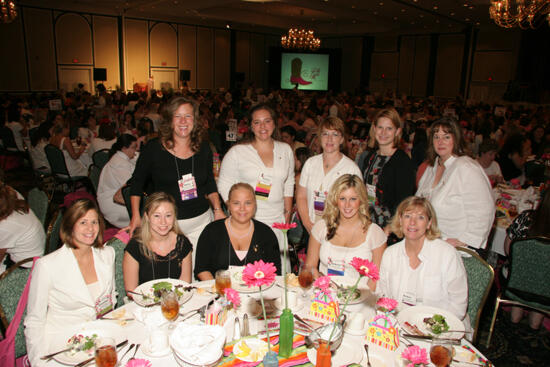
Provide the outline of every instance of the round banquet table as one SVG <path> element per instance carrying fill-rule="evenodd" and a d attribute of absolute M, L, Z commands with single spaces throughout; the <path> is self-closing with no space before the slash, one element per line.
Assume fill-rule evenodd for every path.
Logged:
<path fill-rule="evenodd" d="M 240 366 L 231 353 L 233 341 L 234 321 L 237 316 L 241 321 L 245 311 L 243 305 L 247 304 L 248 298 L 258 299 L 260 293 L 240 293 L 241 299 L 241 306 L 235 310 L 230 312 L 224 327 L 227 333 L 226 346 L 224 350 L 224 356 L 219 365 L 224 366 Z M 143 345 L 146 341 L 150 332 L 144 324 L 134 319 L 125 323 L 121 326 L 128 344 L 120 349 L 118 353 L 119 357 L 126 351 L 131 343 L 138 343 Z M 365 315 L 365 323 L 375 315 L 374 306 L 376 299 L 376 295 L 370 294 L 367 299 L 360 304 L 348 305 L 345 312 L 349 316 L 359 311 Z M 216 295 L 205 292 L 197 293 L 196 289 L 191 299 L 180 307 L 180 313 L 184 314 L 189 311 L 194 310 L 206 304 Z M 153 367 L 160 366 L 175 367 L 179 366 L 172 353 L 163 357 L 155 358 L 145 355 L 140 347 L 135 357 L 150 360 Z M 348 366 L 367 366 L 367 360 L 366 353 L 363 348 L 364 336 L 356 336 L 346 333 L 342 343 L 353 344 L 362 350 L 362 361 L 356 364 L 352 363 Z M 294 350 L 293 356 L 300 351 L 302 359 L 297 358 L 295 363 L 285 363 L 285 366 L 301 365 L 314 366 L 305 360 L 305 348 L 302 337 L 295 335 L 295 346 L 300 346 Z M 283 285 L 283 278 L 279 275 L 276 280 L 277 284 L 262 292 L 266 300 L 284 296 L 283 288 L 279 287 Z M 254 335 L 262 328 L 264 321 L 253 317 L 249 313 L 249 322 L 250 334 Z M 115 311 L 125 309 L 124 318 L 132 317 L 141 307 L 132 301 Z M 390 358 L 395 360 L 395 366 L 401 366 L 397 356 L 390 357 L 392 353 L 376 346 L 370 346 L 369 351 L 382 355 L 386 354 Z M 464 337 L 461 341 L 462 347 L 471 351 L 484 359 L 483 355 L 468 341 Z M 194 286 L 205 289 L 213 289 L 213 280 L 193 283 Z M 408 339 L 413 343 L 427 349 L 428 355 L 430 346 L 429 341 L 415 340 Z M 309 310 L 309 304 L 305 304 L 295 314 L 306 318 Z M 133 353 L 133 349 L 120 362 L 120 366 L 124 366 Z M 195 315 L 184 322 L 199 323 L 199 316 Z M 45 366 L 65 366 L 54 360 L 50 360 Z M 406 346 L 402 341 L 398 350 L 399 356 Z M 301 289 L 290 287 L 289 291 L 297 291 L 300 299 Z M 473 365 L 453 363 L 453 367 L 463 366 L 468 367 Z M 253 366 L 253 363 L 243 362 L 242 366 Z M 69 330 L 61 331 L 67 338 L 71 336 L 67 334 Z M 60 348 L 51 347 L 50 352 L 55 352 Z M 157 310 L 160 314 L 160 306 L 154 306 Z M 51 341 L 60 335 L 52 336 Z M 121 323 L 115 320 L 111 323 Z M 159 326 L 165 330 L 166 326 Z M 95 366 L 91 362 L 88 366 Z M 265 334 L 260 335 L 265 338 Z M 75 329 L 74 325 L 71 330 Z"/>

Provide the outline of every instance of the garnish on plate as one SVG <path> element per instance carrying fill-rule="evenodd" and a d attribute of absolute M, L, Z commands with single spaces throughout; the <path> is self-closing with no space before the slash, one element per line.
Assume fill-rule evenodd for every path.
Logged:
<path fill-rule="evenodd" d="M 350 301 L 354 301 L 360 298 L 361 294 L 359 290 L 352 286 L 339 286 L 338 289 L 337 293 L 338 299 L 342 302 Z"/>
<path fill-rule="evenodd" d="M 431 317 L 428 317 L 423 319 L 424 324 L 425 324 L 428 329 L 428 330 L 437 335 L 449 330 L 449 326 L 446 321 L 444 316 L 443 316 L 439 314 L 435 314 Z"/>
<path fill-rule="evenodd" d="M 69 338 L 67 345 L 68 348 L 71 348 L 68 354 L 73 355 L 80 351 L 87 352 L 89 355 L 91 350 L 92 352 L 98 335 L 94 334 L 90 336 L 85 336 L 81 334 L 76 334 Z"/>

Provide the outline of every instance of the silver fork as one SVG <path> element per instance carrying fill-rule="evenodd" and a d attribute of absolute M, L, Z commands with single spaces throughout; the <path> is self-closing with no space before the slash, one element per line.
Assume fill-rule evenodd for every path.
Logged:
<path fill-rule="evenodd" d="M 370 361 L 369 355 L 368 346 L 367 344 L 364 344 L 364 348 L 366 352 L 367 356 L 367 365 L 368 367 L 372 367 Z"/>
<path fill-rule="evenodd" d="M 134 348 L 135 344 L 133 342 L 130 346 L 124 353 L 120 358 L 119 360 L 122 361 L 122 360 L 126 355 L 129 352 Z"/>
<path fill-rule="evenodd" d="M 142 344 L 136 344 L 136 345 L 133 355 L 127 362 L 131 361 L 131 360 L 135 359 L 135 356 L 137 352 L 141 345 Z"/>

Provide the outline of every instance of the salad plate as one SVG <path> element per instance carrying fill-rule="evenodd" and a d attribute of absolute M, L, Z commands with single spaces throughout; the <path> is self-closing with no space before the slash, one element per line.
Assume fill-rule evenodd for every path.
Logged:
<path fill-rule="evenodd" d="M 341 276 L 331 276 L 331 280 L 338 285 L 338 289 L 335 289 L 338 298 L 342 305 L 345 301 L 345 297 L 349 297 L 351 288 L 355 283 L 356 280 Z M 371 293 L 366 284 L 360 282 L 356 289 L 354 293 L 349 300 L 348 304 L 351 305 L 362 303 L 368 298 Z"/>
<path fill-rule="evenodd" d="M 464 336 L 465 328 L 463 323 L 453 314 L 449 311 L 434 307 L 420 305 L 409 307 L 404 309 L 397 314 L 397 318 L 402 327 L 406 328 L 405 323 L 415 326 L 425 335 L 432 336 L 443 334 L 445 338 L 454 339 L 459 339 Z M 441 315 L 444 319 L 442 323 L 440 317 Z M 452 330 L 452 332 L 446 332 L 446 330 Z M 433 326 L 429 323 L 434 321 Z M 436 319 L 431 321 L 427 319 Z"/>
<path fill-rule="evenodd" d="M 59 354 L 53 357 L 54 360 L 62 364 L 73 366 L 94 356 L 94 343 L 97 338 L 108 337 L 113 338 L 117 344 L 125 340 L 125 333 L 121 326 L 113 322 L 101 320 L 97 320 L 83 324 L 79 327 L 66 330 L 53 337 L 50 350 L 54 351 L 72 347 L 72 350 Z"/>
<path fill-rule="evenodd" d="M 166 279 L 158 279 L 147 282 L 140 285 L 134 290 L 132 296 L 136 304 L 143 307 L 148 307 L 156 304 L 160 302 L 160 292 L 164 290 L 169 291 L 175 291 L 178 296 L 178 299 L 180 306 L 186 302 L 192 297 L 194 289 L 189 283 L 178 279 L 164 278 Z"/>
<path fill-rule="evenodd" d="M 259 287 L 254 286 L 249 288 L 242 279 L 242 271 L 245 267 L 230 267 L 229 272 L 230 270 L 231 276 L 231 287 L 240 293 L 255 293 L 259 292 Z M 269 286 L 262 287 L 262 291 L 269 289 L 274 286 L 275 282 L 272 282 Z"/>

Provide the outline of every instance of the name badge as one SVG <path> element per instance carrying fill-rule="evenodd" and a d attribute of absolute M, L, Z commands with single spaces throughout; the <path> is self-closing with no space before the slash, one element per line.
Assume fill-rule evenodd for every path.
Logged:
<path fill-rule="evenodd" d="M 415 306 L 417 303 L 417 301 L 416 294 L 415 294 L 411 292 L 405 292 L 402 297 L 402 301 L 403 303 L 411 306 Z"/>
<path fill-rule="evenodd" d="M 113 303 L 111 298 L 111 294 L 108 294 L 104 296 L 97 299 L 94 306 L 96 313 L 96 318 L 100 318 L 113 310 Z"/>
<path fill-rule="evenodd" d="M 345 262 L 342 260 L 333 260 L 330 258 L 328 259 L 327 270 L 327 275 L 345 276 Z"/>
<path fill-rule="evenodd" d="M 320 217 L 323 215 L 325 204 L 327 193 L 322 191 L 316 191 L 318 190 L 314 191 L 314 209 L 315 215 L 316 217 Z"/>
<path fill-rule="evenodd" d="M 373 205 L 376 203 L 376 186 L 370 184 L 366 184 L 367 190 L 367 194 L 369 202 Z"/>
<path fill-rule="evenodd" d="M 178 182 L 179 189 L 180 191 L 181 197 L 183 201 L 193 199 L 198 197 L 196 182 L 194 176 L 191 174 L 187 174 L 182 176 L 182 177 Z"/>
<path fill-rule="evenodd" d="M 271 176 L 263 173 L 261 173 L 256 185 L 255 190 L 255 195 L 257 200 L 262 200 L 264 201 L 269 200 L 268 199 L 272 184 L 272 180 Z"/>

